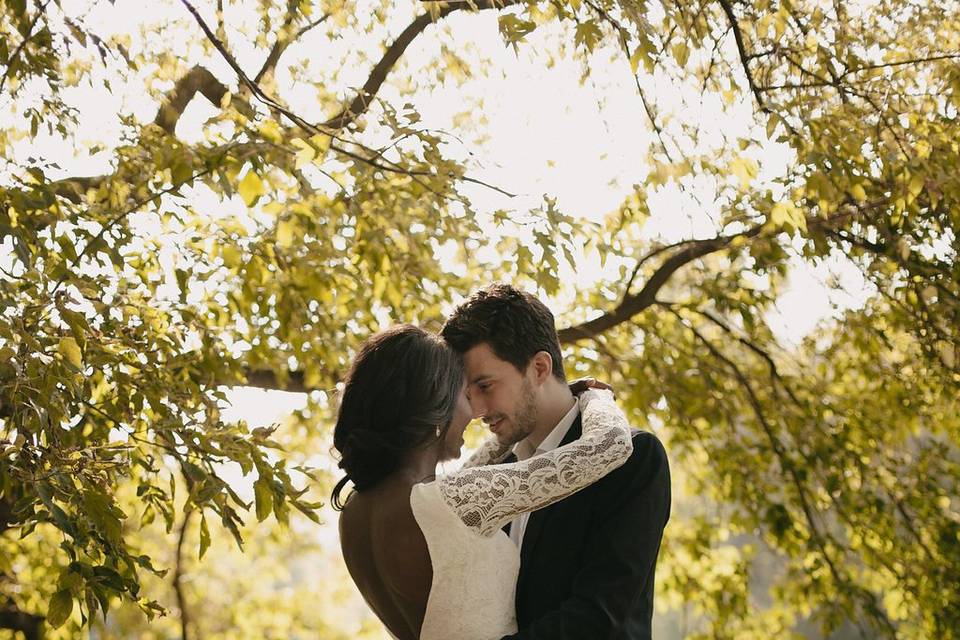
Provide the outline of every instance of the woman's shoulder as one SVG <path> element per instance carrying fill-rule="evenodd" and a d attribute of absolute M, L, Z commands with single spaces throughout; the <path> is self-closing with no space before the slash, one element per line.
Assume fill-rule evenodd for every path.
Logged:
<path fill-rule="evenodd" d="M 340 515 L 340 539 L 345 559 L 349 565 L 351 558 L 369 581 L 383 583 L 394 596 L 412 597 L 415 602 L 425 589 L 429 590 L 431 571 L 428 551 L 424 537 L 412 513 L 408 490 L 405 495 L 400 491 L 357 493 L 350 498 Z"/>

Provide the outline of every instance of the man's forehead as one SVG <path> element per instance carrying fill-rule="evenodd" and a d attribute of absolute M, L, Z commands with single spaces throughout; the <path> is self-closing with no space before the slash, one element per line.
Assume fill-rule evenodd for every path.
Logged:
<path fill-rule="evenodd" d="M 464 357 L 464 364 L 467 372 L 468 380 L 472 383 L 478 382 L 481 377 L 492 377 L 506 365 L 510 365 L 497 357 L 487 343 L 481 343 L 465 352 Z"/>
<path fill-rule="evenodd" d="M 499 360 L 487 343 L 481 343 L 468 350 L 463 354 L 464 362 L 468 369 L 472 367 L 493 367 Z"/>

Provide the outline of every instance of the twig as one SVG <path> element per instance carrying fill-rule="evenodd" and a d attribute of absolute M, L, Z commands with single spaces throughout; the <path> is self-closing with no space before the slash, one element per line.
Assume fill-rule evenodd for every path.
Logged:
<path fill-rule="evenodd" d="M 39 18 L 43 15 L 50 0 L 46 0 L 38 9 L 29 26 L 28 25 L 27 33 L 24 38 L 8 58 L 5 71 L 1 80 L 0 78 L 0 92 L 2 92 L 8 79 L 12 74 L 14 63 L 21 53 L 27 44 L 34 36 L 33 30 Z"/>

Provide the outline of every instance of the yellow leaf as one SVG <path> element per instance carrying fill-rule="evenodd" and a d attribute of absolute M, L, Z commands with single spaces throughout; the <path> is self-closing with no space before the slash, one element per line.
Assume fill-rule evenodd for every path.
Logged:
<path fill-rule="evenodd" d="M 775 226 L 782 226 L 784 223 L 789 221 L 789 214 L 784 204 L 777 202 L 771 209 L 769 218 L 771 223 Z"/>
<path fill-rule="evenodd" d="M 782 6 L 775 15 L 774 27 L 775 29 L 775 37 L 778 42 L 785 32 L 787 24 L 788 13 Z"/>
<path fill-rule="evenodd" d="M 681 41 L 673 45 L 672 50 L 673 55 L 677 62 L 681 67 L 685 66 L 689 57 L 689 48 L 685 42 Z"/>
<path fill-rule="evenodd" d="M 907 260 L 911 254 L 912 250 L 908 242 L 904 239 L 900 238 L 897 243 L 898 252 L 902 260 Z"/>
<path fill-rule="evenodd" d="M 232 245 L 228 245 L 220 248 L 220 254 L 225 266 L 229 268 L 234 268 L 239 266 L 242 256 L 242 252 L 236 247 Z"/>
<path fill-rule="evenodd" d="M 60 340 L 58 347 L 58 351 L 70 364 L 79 369 L 83 364 L 81 350 L 76 340 L 72 337 L 65 337 Z"/>
<path fill-rule="evenodd" d="M 862 185 L 858 184 L 854 184 L 850 189 L 850 194 L 859 202 L 863 202 L 867 199 L 867 195 Z"/>
<path fill-rule="evenodd" d="M 734 175 L 739 179 L 741 187 L 745 189 L 749 186 L 751 180 L 757 176 L 759 167 L 755 160 L 748 158 L 737 157 L 731 161 L 730 168 Z"/>
<path fill-rule="evenodd" d="M 294 238 L 295 224 L 293 220 L 287 219 L 278 222 L 276 233 L 277 239 L 277 243 L 280 247 L 287 248 L 291 246 Z"/>
<path fill-rule="evenodd" d="M 806 219 L 801 210 L 793 202 L 777 202 L 771 209 L 769 219 L 771 224 L 777 227 L 788 225 L 794 229 L 805 231 L 807 230 Z"/>
<path fill-rule="evenodd" d="M 251 169 L 247 173 L 238 186 L 238 191 L 244 201 L 248 206 L 252 206 L 265 191 L 264 186 L 259 176 Z"/>
<path fill-rule="evenodd" d="M 317 151 L 307 142 L 299 138 L 295 138 L 291 142 L 298 150 L 295 157 L 295 165 L 297 169 L 299 169 L 312 162 L 317 155 Z"/>
<path fill-rule="evenodd" d="M 636 75 L 638 71 L 640 62 L 643 56 L 643 50 L 638 47 L 631 56 L 630 61 L 631 70 L 634 75 Z"/>
<path fill-rule="evenodd" d="M 950 369 L 954 369 L 956 365 L 956 351 L 953 345 L 946 342 L 940 342 L 939 345 L 940 356 L 945 366 Z"/>
<path fill-rule="evenodd" d="M 259 131 L 261 135 L 268 140 L 276 144 L 280 144 L 284 138 L 282 132 L 276 121 L 272 120 L 266 120 L 260 124 Z"/>
<path fill-rule="evenodd" d="M 919 174 L 914 174 L 911 179 L 908 188 L 910 195 L 910 199 L 911 201 L 917 197 L 923 189 L 925 185 L 925 180 L 923 176 Z"/>
<path fill-rule="evenodd" d="M 331 137 L 324 134 L 316 134 L 310 138 L 310 141 L 317 150 L 317 157 L 323 157 L 329 149 L 331 144 Z"/>

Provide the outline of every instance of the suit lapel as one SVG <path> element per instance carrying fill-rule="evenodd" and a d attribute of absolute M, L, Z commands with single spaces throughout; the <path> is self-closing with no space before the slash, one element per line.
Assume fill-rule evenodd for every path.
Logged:
<path fill-rule="evenodd" d="M 521 580 L 523 575 L 522 567 L 527 564 L 527 560 L 534 552 L 546 522 L 549 518 L 557 503 L 546 508 L 531 512 L 524 533 L 521 548 Z M 566 445 L 580 437 L 582 430 L 581 418 L 579 414 L 567 432 L 559 446 Z"/>
<path fill-rule="evenodd" d="M 517 461 L 516 455 L 512 453 L 503 460 L 503 464 L 513 463 Z M 512 522 L 508 522 L 501 528 L 509 537 Z"/>

